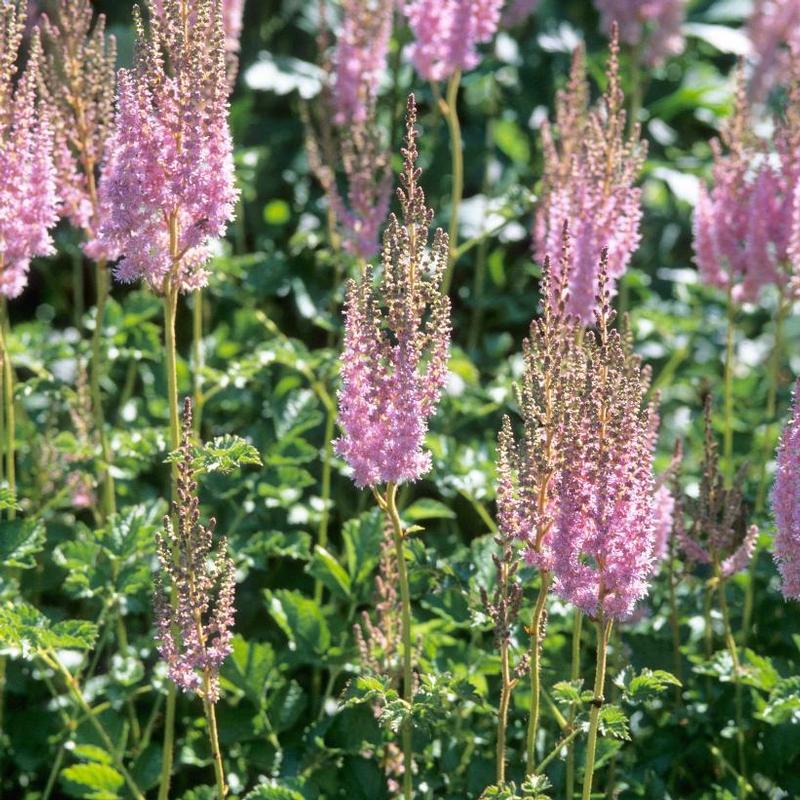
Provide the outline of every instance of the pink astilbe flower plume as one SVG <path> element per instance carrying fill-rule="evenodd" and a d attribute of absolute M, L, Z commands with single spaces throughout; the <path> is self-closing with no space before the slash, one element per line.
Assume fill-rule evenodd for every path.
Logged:
<path fill-rule="evenodd" d="M 237 193 L 234 186 L 232 146 L 228 123 L 228 88 L 225 63 L 225 36 L 222 24 L 220 0 L 164 0 L 164 14 L 153 14 L 148 36 L 137 6 L 134 11 L 137 40 L 137 62 L 134 70 L 119 70 L 116 125 L 100 185 L 101 221 L 98 244 L 122 258 L 115 269 L 118 280 L 128 282 L 142 279 L 156 292 L 193 290 L 206 285 L 210 238 L 222 236 L 233 215 Z"/>
<path fill-rule="evenodd" d="M 43 98 L 50 112 L 55 132 L 55 156 L 59 194 L 63 203 L 62 213 L 91 240 L 96 236 L 98 208 L 97 179 L 100 166 L 106 159 L 107 145 L 112 130 L 114 110 L 116 48 L 115 38 L 105 34 L 105 16 L 99 15 L 93 25 L 93 10 L 90 0 L 59 0 L 53 18 L 43 15 L 41 21 L 45 54 L 41 82 Z"/>
<path fill-rule="evenodd" d="M 656 480 L 653 502 L 654 512 L 654 561 L 656 565 L 664 560 L 668 556 L 673 529 L 675 524 L 676 502 L 674 490 L 674 482 L 679 469 L 682 456 L 682 447 L 679 440 L 676 444 L 672 460 L 667 470 L 659 475 Z"/>
<path fill-rule="evenodd" d="M 649 384 L 649 372 L 631 350 L 631 335 L 610 327 L 613 318 L 606 276 L 607 264 L 605 251 L 601 260 L 595 330 L 586 332 L 583 345 L 586 359 L 586 379 L 575 420 L 563 442 L 563 467 L 557 479 L 557 505 L 552 534 L 552 550 L 556 592 L 588 615 L 603 620 L 624 620 L 632 614 L 637 602 L 646 596 L 654 559 L 653 460 L 657 422 L 655 402 L 644 408 L 644 400 Z"/>
<path fill-rule="evenodd" d="M 753 65 L 749 80 L 750 95 L 755 100 L 763 100 L 772 88 L 785 82 L 791 73 L 791 50 L 800 50 L 800 4 L 795 0 L 755 0 L 751 14 L 747 21 L 746 31 L 751 43 L 751 58 Z"/>
<path fill-rule="evenodd" d="M 711 142 L 714 158 L 711 190 L 701 185 L 693 223 L 695 260 L 704 283 L 730 291 L 734 302 L 756 301 L 763 286 L 771 284 L 785 286 L 788 267 L 796 184 L 800 174 L 800 151 L 797 140 L 798 132 L 790 123 L 791 117 L 777 127 L 774 151 L 766 140 L 761 140 L 753 134 L 750 110 L 747 103 L 743 74 L 740 70 L 734 114 L 719 139 Z"/>
<path fill-rule="evenodd" d="M 790 415 L 782 433 L 777 452 L 777 470 L 772 493 L 772 505 L 776 526 L 773 556 L 781 577 L 781 591 L 786 599 L 800 600 L 800 379 L 795 385 Z"/>
<path fill-rule="evenodd" d="M 545 260 L 541 285 L 542 313 L 531 325 L 529 337 L 523 342 L 523 376 L 516 388 L 517 403 L 525 429 L 519 440 L 515 437 L 510 418 L 506 415 L 498 439 L 497 484 L 498 523 L 503 536 L 522 543 L 525 560 L 544 571 L 552 570 L 551 534 L 557 507 L 554 488 L 564 464 L 565 437 L 572 428 L 579 409 L 579 398 L 585 378 L 584 362 L 578 342 L 578 321 L 567 314 L 568 294 L 566 279 L 571 254 L 568 233 L 565 225 L 560 286 L 553 288 L 549 257 Z"/>
<path fill-rule="evenodd" d="M 34 32 L 28 62 L 22 76 L 17 80 L 17 65 L 25 18 L 20 4 L 8 1 L 0 4 L 0 176 L 0 294 L 7 298 L 17 297 L 26 286 L 30 262 L 33 257 L 51 255 L 54 251 L 49 230 L 57 223 L 58 213 L 51 123 L 43 105 L 37 98 L 37 86 L 42 56 L 38 31 Z"/>
<path fill-rule="evenodd" d="M 383 240 L 382 269 L 378 287 L 374 285 L 373 270 L 368 267 L 360 280 L 348 282 L 345 305 L 345 337 L 338 397 L 342 435 L 335 443 L 336 451 L 350 465 L 355 483 L 360 487 L 416 481 L 431 468 L 431 454 L 423 449 L 428 420 L 434 414 L 447 376 L 450 333 L 450 304 L 439 288 L 447 264 L 448 244 L 446 234 L 438 228 L 429 244 L 429 231 L 432 215 L 418 181 L 415 100 L 411 94 L 407 107 L 404 165 L 398 194 L 403 220 L 392 214 Z"/>
<path fill-rule="evenodd" d="M 339 125 L 367 122 L 376 99 L 381 76 L 385 69 L 392 27 L 393 3 L 389 0 L 344 0 L 342 26 L 337 38 L 333 59 L 334 65 L 334 79 L 332 90 L 334 121 Z"/>
<path fill-rule="evenodd" d="M 624 101 L 619 81 L 618 44 L 615 34 L 612 39 L 607 74 L 607 88 L 596 108 L 589 109 L 589 88 L 586 81 L 583 50 L 579 48 L 575 52 L 568 86 L 557 95 L 555 131 L 546 123 L 542 128 L 544 163 L 541 193 L 534 226 L 535 256 L 541 262 L 549 254 L 558 251 L 564 223 L 568 220 L 573 241 L 569 276 L 570 300 L 567 310 L 589 325 L 593 320 L 598 287 L 600 252 L 607 250 L 608 289 L 613 297 L 617 281 L 625 271 L 640 241 L 641 193 L 634 185 L 644 162 L 647 147 L 640 141 L 638 126 L 626 139 Z"/>
<path fill-rule="evenodd" d="M 608 34 L 612 31 L 615 24 L 619 26 L 619 38 L 624 43 L 640 49 L 642 60 L 649 65 L 658 65 L 667 58 L 682 53 L 685 45 L 682 27 L 685 18 L 688 0 L 595 0 L 595 4 L 601 16 L 601 26 Z"/>
<path fill-rule="evenodd" d="M 475 68 L 481 62 L 477 45 L 491 41 L 499 25 L 503 4 L 502 0 L 405 0 L 404 11 L 414 38 L 409 50 L 409 57 L 416 70 L 422 78 L 432 81 L 446 80 L 458 71 L 464 72 Z"/>
<path fill-rule="evenodd" d="M 193 473 L 192 414 L 191 401 L 187 398 L 184 405 L 182 438 L 178 460 L 177 499 L 173 512 L 177 527 L 169 516 L 164 518 L 164 531 L 157 537 L 157 551 L 161 569 L 155 597 L 156 636 L 159 652 L 168 666 L 170 679 L 184 691 L 193 693 L 214 704 L 219 697 L 219 670 L 226 657 L 230 654 L 234 619 L 235 570 L 224 537 L 220 542 L 215 554 L 212 549 L 215 522 L 212 518 L 207 525 L 201 524 L 196 480 Z M 171 591 L 175 598 L 174 605 L 171 599 Z"/>
<path fill-rule="evenodd" d="M 727 488 L 719 466 L 718 449 L 713 433 L 710 395 L 706 395 L 704 409 L 704 449 L 699 494 L 697 498 L 683 498 L 675 512 L 675 534 L 680 547 L 688 558 L 694 562 L 711 565 L 721 578 L 725 579 L 746 568 L 754 552 L 758 536 L 758 528 L 754 525 L 747 526 L 748 511 L 743 498 L 743 487 L 746 465 L 741 468 L 735 477 L 731 487 Z M 691 524 L 687 532 L 683 514 L 690 518 Z"/>

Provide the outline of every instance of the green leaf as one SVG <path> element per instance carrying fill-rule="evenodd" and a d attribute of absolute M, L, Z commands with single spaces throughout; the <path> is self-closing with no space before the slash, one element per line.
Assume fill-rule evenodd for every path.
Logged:
<path fill-rule="evenodd" d="M 599 718 L 599 730 L 601 735 L 617 739 L 626 741 L 630 739 L 629 723 L 628 717 L 620 707 L 615 705 L 605 705 L 600 709 Z"/>
<path fill-rule="evenodd" d="M 574 681 L 562 681 L 555 684 L 552 689 L 553 697 L 555 701 L 564 705 L 582 704 L 583 700 L 581 694 L 583 683 L 582 678 Z"/>
<path fill-rule="evenodd" d="M 0 607 L 0 644 L 20 649 L 26 657 L 32 652 L 47 649 L 70 649 L 87 650 L 93 648 L 97 635 L 97 625 L 86 621 L 64 621 L 54 624 L 45 616 L 32 606 L 25 603 L 20 603 L 12 606 Z"/>
<path fill-rule="evenodd" d="M 2 486 L 0 489 L 0 511 L 12 509 L 17 510 L 21 510 L 21 506 L 17 502 L 16 494 L 7 486 Z"/>
<path fill-rule="evenodd" d="M 32 569 L 36 564 L 34 556 L 43 549 L 46 535 L 44 524 L 40 521 L 24 519 L 5 520 L 0 525 L 0 562 L 5 567 L 21 569 Z"/>
<path fill-rule="evenodd" d="M 197 473 L 221 472 L 223 474 L 229 474 L 243 465 L 262 465 L 260 454 L 254 446 L 238 436 L 228 434 L 214 438 L 211 442 L 192 447 L 192 469 Z M 181 458 L 181 453 L 178 449 L 170 453 L 165 460 L 168 463 L 177 463 Z"/>
<path fill-rule="evenodd" d="M 119 796 L 118 792 L 124 784 L 124 778 L 117 770 L 105 763 L 83 763 L 69 766 L 61 772 L 61 776 L 69 792 L 79 797 L 91 800 L 110 800 Z"/>
<path fill-rule="evenodd" d="M 416 501 L 403 511 L 402 515 L 404 519 L 413 522 L 428 519 L 456 519 L 456 514 L 448 506 L 441 502 L 430 498 L 423 498 Z"/>
<path fill-rule="evenodd" d="M 289 640 L 289 647 L 300 659 L 308 661 L 316 661 L 318 657 L 324 655 L 330 646 L 331 638 L 328 626 L 319 608 L 313 600 L 296 591 L 280 590 L 273 592 L 266 590 L 265 594 L 269 611 L 275 621 L 283 631 Z"/>
<path fill-rule="evenodd" d="M 357 518 L 348 520 L 344 525 L 342 531 L 347 568 L 352 583 L 359 586 L 366 582 L 379 560 L 381 543 L 384 537 L 383 526 L 383 516 L 377 509 L 373 510 Z"/>
<path fill-rule="evenodd" d="M 272 646 L 267 643 L 248 641 L 238 634 L 233 638 L 231 655 L 224 663 L 222 669 L 222 678 L 241 690 L 257 707 L 263 702 L 271 676 L 275 670 L 275 656 Z"/>
<path fill-rule="evenodd" d="M 772 725 L 778 725 L 791 722 L 795 723 L 800 722 L 800 676 L 794 676 L 784 679 L 780 679 L 771 692 L 764 708 L 756 714 L 758 718 Z"/>
<path fill-rule="evenodd" d="M 302 794 L 295 790 L 280 785 L 275 783 L 261 785 L 257 787 L 244 796 L 243 800 L 305 800 Z"/>
<path fill-rule="evenodd" d="M 351 581 L 349 575 L 330 552 L 318 545 L 317 545 L 310 563 L 307 567 L 307 571 L 314 577 L 320 581 L 333 593 L 346 600 L 351 596 Z"/>
<path fill-rule="evenodd" d="M 347 685 L 339 704 L 339 709 L 344 709 L 367 703 L 372 703 L 376 702 L 383 706 L 389 700 L 393 701 L 397 696 L 395 691 L 389 689 L 389 679 L 381 676 L 359 676 L 350 681 Z"/>
<path fill-rule="evenodd" d="M 681 682 L 672 674 L 663 670 L 652 670 L 645 668 L 639 674 L 634 674 L 630 668 L 624 670 L 614 679 L 614 683 L 622 690 L 626 701 L 632 703 L 642 702 L 662 693 L 672 686 L 682 686 Z"/>

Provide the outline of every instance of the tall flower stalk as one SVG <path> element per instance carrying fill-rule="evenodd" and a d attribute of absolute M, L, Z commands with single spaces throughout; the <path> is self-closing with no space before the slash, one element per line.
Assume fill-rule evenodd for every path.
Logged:
<path fill-rule="evenodd" d="M 228 552 L 227 541 L 223 539 L 216 553 L 212 552 L 215 520 L 204 526 L 200 521 L 198 489 L 193 470 L 192 425 L 192 402 L 187 398 L 184 404 L 181 441 L 177 461 L 177 499 L 173 505 L 174 524 L 169 516 L 164 517 L 164 530 L 157 538 L 157 549 L 162 575 L 169 578 L 169 588 L 161 575 L 158 580 L 155 599 L 156 637 L 160 654 L 167 664 L 170 678 L 177 687 L 202 699 L 207 726 L 219 800 L 228 793 L 220 747 L 215 707 L 219 697 L 219 668 L 230 653 L 234 615 L 235 569 Z"/>
<path fill-rule="evenodd" d="M 361 279 L 348 282 L 345 307 L 345 335 L 341 374 L 342 384 L 338 395 L 342 435 L 335 443 L 336 452 L 350 465 L 356 486 L 369 487 L 391 523 L 397 564 L 401 603 L 401 632 L 403 647 L 403 697 L 410 714 L 414 691 L 411 600 L 405 552 L 408 531 L 403 525 L 397 501 L 398 485 L 418 479 L 431 468 L 431 454 L 423 448 L 428 419 L 435 413 L 447 374 L 450 333 L 450 303 L 439 289 L 447 261 L 447 235 L 438 229 L 429 246 L 429 233 L 433 212 L 426 206 L 424 194 L 418 183 L 416 105 L 412 94 L 407 103 L 404 164 L 398 196 L 403 220 L 391 214 L 383 243 L 380 286 L 375 287 L 372 268 L 367 267 Z M 401 730 L 404 758 L 403 795 L 408 800 L 413 792 L 413 760 L 410 717 L 405 718 Z"/>
<path fill-rule="evenodd" d="M 151 5 L 150 28 L 146 31 L 138 6 L 134 10 L 137 52 L 135 69 L 119 71 L 116 122 L 100 184 L 101 221 L 97 245 L 120 259 L 114 272 L 118 280 L 128 282 L 141 279 L 164 299 L 165 353 L 170 450 L 178 448 L 180 437 L 175 332 L 179 293 L 200 289 L 208 282 L 209 239 L 222 235 L 233 216 L 237 194 L 234 184 L 232 146 L 228 122 L 228 85 L 225 34 L 219 0 L 163 0 L 163 14 Z M 175 690 L 171 686 L 167 698 L 159 800 L 168 798 L 174 746 Z M 172 500 L 177 500 L 177 471 L 173 468 Z"/>
<path fill-rule="evenodd" d="M 100 211 L 97 183 L 100 168 L 105 159 L 112 126 L 115 82 L 116 44 L 113 36 L 106 36 L 104 15 L 99 15 L 93 25 L 93 9 L 89 0 L 59 0 L 52 21 L 44 14 L 42 24 L 45 52 L 41 83 L 44 99 L 53 119 L 58 188 L 63 204 L 62 214 L 92 243 L 96 238 Z M 90 388 L 93 414 L 103 461 L 100 477 L 102 488 L 102 511 L 105 519 L 115 512 L 115 488 L 111 471 L 112 455 L 106 428 L 101 385 L 103 370 L 103 326 L 110 285 L 107 255 L 102 248 L 89 244 L 86 249 L 95 262 L 96 290 L 96 310 L 91 342 Z"/>

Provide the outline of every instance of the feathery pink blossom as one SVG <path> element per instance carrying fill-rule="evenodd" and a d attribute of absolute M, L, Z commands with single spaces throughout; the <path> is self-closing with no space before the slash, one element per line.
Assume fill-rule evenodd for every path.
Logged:
<path fill-rule="evenodd" d="M 505 7 L 502 14 L 501 24 L 505 27 L 512 27 L 523 22 L 535 13 L 540 0 L 511 0 Z"/>
<path fill-rule="evenodd" d="M 41 47 L 38 33 L 34 34 L 27 66 L 16 84 L 17 62 L 24 23 L 21 7 L 15 2 L 0 3 L 0 176 L 0 294 L 10 299 L 18 296 L 26 286 L 30 262 L 33 257 L 50 255 L 54 252 L 50 230 L 58 220 L 58 209 L 53 152 L 53 134 L 46 111 L 37 99 L 37 87 L 41 58 Z"/>
<path fill-rule="evenodd" d="M 781 590 L 785 598 L 800 600 L 800 379 L 795 385 L 790 415 L 782 433 L 777 452 L 777 469 L 772 494 L 772 505 L 776 526 L 773 556 L 781 576 Z"/>
<path fill-rule="evenodd" d="M 746 31 L 751 43 L 751 58 L 753 66 L 749 81 L 750 96 L 755 100 L 763 100 L 774 86 L 784 83 L 790 75 L 790 51 L 800 49 L 800 4 L 795 0 L 755 0 L 752 12 L 747 21 Z"/>
<path fill-rule="evenodd" d="M 800 152 L 797 148 L 797 133 L 785 125 L 779 125 L 773 150 L 768 142 L 757 138 L 752 132 L 743 79 L 740 74 L 734 115 L 722 135 L 722 141 L 715 140 L 711 143 L 714 157 L 711 189 L 701 186 L 693 222 L 695 260 L 703 282 L 730 291 L 735 302 L 756 302 L 762 288 L 770 283 L 782 287 L 786 282 L 797 181 L 800 176 Z"/>
<path fill-rule="evenodd" d="M 404 9 L 414 40 L 409 49 L 409 57 L 416 70 L 422 78 L 432 81 L 446 80 L 457 71 L 465 72 L 475 68 L 480 62 L 477 45 L 491 41 L 499 25 L 503 0 L 406 0 Z"/>
<path fill-rule="evenodd" d="M 440 293 L 440 284 L 447 262 L 447 236 L 438 228 L 429 250 L 428 241 L 432 212 L 426 207 L 424 194 L 418 183 L 420 172 L 416 166 L 416 108 L 413 96 L 408 101 L 403 171 L 398 195 L 403 215 L 402 222 L 392 214 L 383 240 L 382 271 L 379 288 L 373 285 L 373 271 L 368 266 L 361 280 L 348 282 L 345 306 L 345 337 L 341 371 L 341 387 L 338 394 L 342 436 L 335 442 L 336 452 L 349 464 L 358 487 L 417 480 L 431 468 L 431 454 L 423 449 L 428 420 L 435 411 L 446 379 L 450 334 L 450 307 L 448 299 Z"/>
<path fill-rule="evenodd" d="M 662 483 L 656 490 L 653 498 L 654 520 L 654 562 L 658 563 L 667 556 L 669 541 L 673 526 L 673 518 L 675 507 L 675 500 L 667 484 Z"/>
<path fill-rule="evenodd" d="M 644 62 L 650 65 L 658 65 L 668 57 L 680 54 L 684 50 L 685 43 L 682 31 L 682 25 L 686 14 L 687 0 L 594 0 L 601 17 L 601 26 L 606 33 L 610 33 L 615 22 L 619 27 L 619 37 L 623 43 L 640 48 Z"/>
<path fill-rule="evenodd" d="M 563 465 L 556 482 L 557 505 L 552 534 L 553 567 L 556 593 L 593 618 L 624 620 L 647 593 L 654 560 L 653 457 L 657 419 L 655 404 L 643 408 L 650 372 L 642 367 L 639 358 L 632 353 L 630 335 L 610 327 L 613 317 L 606 280 L 605 252 L 600 269 L 596 330 L 585 333 L 586 384 L 574 422 L 564 439 Z"/>
<path fill-rule="evenodd" d="M 339 126 L 366 122 L 376 99 L 381 76 L 385 69 L 392 25 L 393 3 L 389 0 L 344 0 L 342 27 L 337 39 L 333 60 L 335 69 L 332 97 L 335 111 L 334 120 Z"/>
<path fill-rule="evenodd" d="M 159 651 L 168 666 L 170 679 L 183 690 L 197 694 L 210 702 L 216 702 L 219 696 L 218 670 L 232 649 L 232 631 L 234 620 L 235 569 L 228 552 L 227 540 L 223 539 L 216 553 L 212 551 L 215 522 L 212 518 L 207 526 L 200 522 L 199 503 L 193 470 L 192 425 L 191 401 L 187 398 L 184 405 L 182 438 L 178 462 L 177 501 L 174 505 L 177 529 L 168 515 L 164 520 L 164 532 L 157 537 L 157 549 L 161 570 L 155 594 L 156 636 Z M 176 601 L 173 607 L 170 589 L 160 575 L 167 576 Z"/>
<path fill-rule="evenodd" d="M 589 90 L 586 80 L 583 51 L 579 48 L 575 52 L 568 86 L 558 94 L 556 104 L 556 136 L 548 123 L 542 126 L 544 161 L 541 197 L 537 208 L 534 229 L 535 255 L 539 261 L 559 250 L 564 222 L 569 221 L 573 257 L 570 266 L 570 313 L 578 315 L 585 324 L 593 322 L 598 286 L 598 268 L 601 250 L 607 250 L 608 288 L 612 296 L 616 293 L 616 281 L 623 275 L 640 240 L 641 192 L 634 185 L 643 165 L 646 148 L 639 138 L 638 127 L 626 140 L 624 100 L 619 81 L 618 44 L 615 34 L 612 38 L 607 74 L 607 88 L 597 108 L 589 110 Z"/>
<path fill-rule="evenodd" d="M 210 238 L 222 236 L 233 215 L 237 193 L 234 184 L 232 146 L 228 122 L 228 88 L 225 67 L 224 34 L 220 18 L 215 14 L 216 0 L 196 0 L 189 23 L 184 27 L 179 0 L 164 0 L 164 15 L 153 15 L 148 37 L 137 9 L 135 14 L 138 48 L 136 69 L 119 71 L 116 126 L 100 185 L 101 223 L 97 244 L 121 258 L 114 274 L 122 282 L 144 279 L 158 293 L 173 285 L 185 292 L 206 285 Z"/>

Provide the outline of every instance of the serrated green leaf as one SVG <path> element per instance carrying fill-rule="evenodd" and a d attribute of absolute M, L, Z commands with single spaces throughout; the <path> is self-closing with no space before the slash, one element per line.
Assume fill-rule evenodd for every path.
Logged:
<path fill-rule="evenodd" d="M 455 519 L 456 515 L 453 510 L 443 503 L 437 500 L 429 498 L 418 499 L 402 512 L 403 519 L 413 522 L 429 519 Z"/>
<path fill-rule="evenodd" d="M 615 678 L 614 683 L 622 690 L 626 701 L 632 703 L 642 702 L 666 691 L 670 687 L 683 685 L 673 674 L 663 670 L 652 670 L 645 668 L 635 675 L 631 669 L 625 669 Z"/>
<path fill-rule="evenodd" d="M 565 705 L 580 704 L 584 701 L 581 692 L 583 685 L 583 680 L 579 679 L 574 681 L 562 681 L 555 684 L 552 689 L 552 694 L 555 701 Z"/>
<path fill-rule="evenodd" d="M 43 549 L 46 535 L 44 524 L 40 521 L 24 519 L 17 519 L 13 520 L 4 520 L 0 525 L 0 564 L 8 568 L 29 569 L 35 567 L 36 563 L 34 556 Z"/>
<path fill-rule="evenodd" d="M 289 647 L 300 659 L 308 661 L 316 661 L 318 656 L 324 655 L 330 646 L 331 638 L 328 626 L 320 610 L 314 601 L 298 592 L 287 590 L 279 590 L 273 593 L 267 590 L 265 595 L 270 613 L 289 640 Z"/>
<path fill-rule="evenodd" d="M 307 572 L 320 581 L 333 593 L 346 600 L 351 596 L 351 583 L 349 575 L 328 550 L 317 545 L 311 560 L 307 567 Z"/>
<path fill-rule="evenodd" d="M 21 506 L 17 502 L 16 494 L 7 486 L 0 486 L 0 511 L 12 509 L 17 510 L 21 510 Z"/>
<path fill-rule="evenodd" d="M 244 465 L 255 465 L 262 466 L 261 457 L 256 448 L 239 436 L 227 434 L 215 438 L 210 442 L 192 447 L 192 470 L 197 473 L 205 473 L 220 472 L 224 474 L 229 474 Z M 182 458 L 180 450 L 175 450 L 168 455 L 165 461 L 169 463 L 176 463 Z"/>
<path fill-rule="evenodd" d="M 348 520 L 344 525 L 342 531 L 347 568 L 350 577 L 353 584 L 358 585 L 365 583 L 376 566 L 379 560 L 381 543 L 384 537 L 383 526 L 383 516 L 377 509 L 373 510 L 355 519 Z"/>
<path fill-rule="evenodd" d="M 613 705 L 605 705 L 600 709 L 599 718 L 599 731 L 601 735 L 617 739 L 626 741 L 630 739 L 629 719 L 623 710 L 619 706 Z"/>
<path fill-rule="evenodd" d="M 225 661 L 221 670 L 223 679 L 242 691 L 256 706 L 260 706 L 265 697 L 270 678 L 275 669 L 275 655 L 271 645 L 263 642 L 246 641 L 243 637 L 237 634 L 233 639 L 231 656 Z"/>
<path fill-rule="evenodd" d="M 61 772 L 61 777 L 65 784 L 68 791 L 88 800 L 111 800 L 119 796 L 119 791 L 124 783 L 124 778 L 119 772 L 108 764 L 100 763 L 83 763 L 69 766 Z"/>
<path fill-rule="evenodd" d="M 289 788 L 275 784 L 265 784 L 257 787 L 244 796 L 243 800 L 304 800 L 303 795 L 299 792 Z"/>

